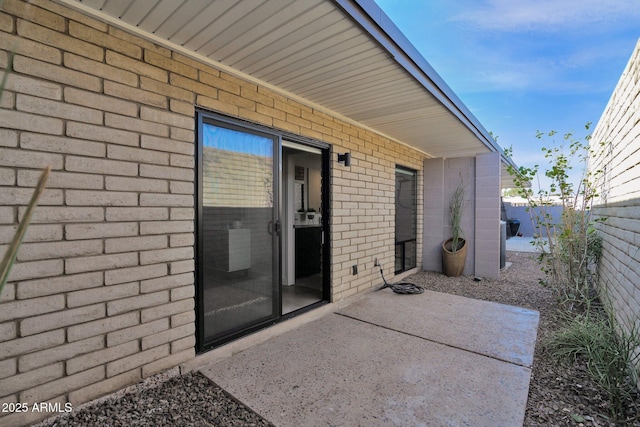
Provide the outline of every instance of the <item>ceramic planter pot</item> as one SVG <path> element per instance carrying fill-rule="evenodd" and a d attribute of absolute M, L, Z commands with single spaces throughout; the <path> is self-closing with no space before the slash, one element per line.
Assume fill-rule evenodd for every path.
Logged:
<path fill-rule="evenodd" d="M 449 277 L 457 277 L 462 275 L 466 260 L 467 247 L 465 239 L 459 239 L 458 250 L 454 252 L 452 250 L 452 238 L 451 238 L 442 243 L 442 257 L 443 273 Z"/>

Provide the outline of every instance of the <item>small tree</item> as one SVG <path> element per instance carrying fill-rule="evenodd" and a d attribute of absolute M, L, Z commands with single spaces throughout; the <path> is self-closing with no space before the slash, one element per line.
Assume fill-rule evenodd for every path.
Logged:
<path fill-rule="evenodd" d="M 595 288 L 598 261 L 601 251 L 601 240 L 595 230 L 594 224 L 605 219 L 593 217 L 592 206 L 603 174 L 602 170 L 588 170 L 589 160 L 593 160 L 597 154 L 590 147 L 590 135 L 578 140 L 569 132 L 564 136 L 561 144 L 542 149 L 550 165 L 544 174 L 552 181 L 549 189 L 540 189 L 535 194 L 529 185 L 538 175 L 538 164 L 532 168 L 508 168 L 520 195 L 528 200 L 531 219 L 538 233 L 535 243 L 542 251 L 540 259 L 549 278 L 548 284 L 555 291 L 564 315 L 559 317 L 564 325 L 546 341 L 546 347 L 561 360 L 577 361 L 579 357 L 584 358 L 588 371 L 609 402 L 609 412 L 613 419 L 625 419 L 625 406 L 632 400 L 637 378 L 631 367 L 639 362 L 640 328 L 634 321 L 631 328 L 626 330 L 616 320 L 611 302 L 602 294 L 603 304 L 592 304 L 599 298 Z M 549 202 L 553 197 L 561 203 L 563 210 L 560 221 L 555 222 L 548 210 Z M 582 166 L 581 179 L 575 184 L 571 182 L 569 174 L 576 159 Z M 539 131 L 536 138 L 555 137 L 556 131 L 544 134 Z M 545 232 L 548 240 L 541 238 Z"/>
<path fill-rule="evenodd" d="M 536 234 L 534 242 L 541 251 L 540 259 L 549 279 L 548 283 L 556 293 L 561 303 L 571 310 L 576 306 L 588 306 L 595 295 L 592 286 L 601 248 L 601 241 L 594 228 L 595 222 L 604 220 L 593 216 L 592 207 L 603 171 L 588 169 L 589 157 L 595 155 L 590 146 L 590 135 L 580 138 L 574 137 L 572 133 L 566 133 L 558 145 L 553 139 L 551 146 L 541 148 L 549 165 L 543 174 L 552 181 L 548 189 L 539 188 L 535 193 L 530 184 L 538 177 L 539 166 L 515 168 L 509 165 L 508 171 L 512 175 L 519 195 L 528 201 L 530 215 Z M 556 221 L 550 212 L 549 208 L 554 200 L 561 204 L 562 212 L 560 220 Z M 581 165 L 580 178 L 575 184 L 569 177 L 575 161 Z M 554 131 L 544 133 L 538 131 L 536 137 L 541 140 L 547 137 L 554 138 L 558 133 Z M 507 149 L 506 154 L 511 156 L 512 150 Z M 590 127 L 588 122 L 585 127 L 588 132 Z"/>

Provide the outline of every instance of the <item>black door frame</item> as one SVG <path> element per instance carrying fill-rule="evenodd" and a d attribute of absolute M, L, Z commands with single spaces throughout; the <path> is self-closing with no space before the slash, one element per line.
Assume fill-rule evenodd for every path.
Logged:
<path fill-rule="evenodd" d="M 194 202 L 196 207 L 195 230 L 195 245 L 196 327 L 196 352 L 201 353 L 231 341 L 328 303 L 330 299 L 330 261 L 331 257 L 330 244 L 330 174 L 331 146 L 324 142 L 260 125 L 206 110 L 197 108 L 196 113 L 196 149 Z M 202 230 L 203 208 L 201 191 L 203 187 L 203 171 L 202 167 L 203 149 L 202 139 L 204 121 L 214 124 L 216 123 L 232 129 L 255 132 L 275 138 L 274 161 L 277 165 L 274 169 L 274 221 L 279 224 L 282 205 L 282 198 L 280 194 L 282 165 L 282 140 L 286 139 L 298 143 L 321 149 L 322 155 L 322 192 L 321 196 L 323 241 L 322 250 L 322 300 L 296 311 L 281 315 L 282 297 L 278 289 L 277 307 L 275 317 L 249 326 L 241 330 L 230 333 L 229 335 L 213 341 L 205 341 L 204 326 L 204 311 L 203 260 L 203 243 Z M 273 286 L 281 286 L 280 254 L 282 253 L 282 239 L 278 238 L 274 240 L 273 256 L 274 270 L 277 277 Z"/>

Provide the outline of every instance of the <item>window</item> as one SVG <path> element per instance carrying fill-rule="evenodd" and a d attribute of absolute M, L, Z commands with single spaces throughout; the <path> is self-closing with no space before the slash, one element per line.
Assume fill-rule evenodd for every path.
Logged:
<path fill-rule="evenodd" d="M 416 237 L 417 235 L 417 175 L 416 171 L 396 166 L 395 176 L 395 272 L 399 273 L 416 267 L 417 263 Z"/>

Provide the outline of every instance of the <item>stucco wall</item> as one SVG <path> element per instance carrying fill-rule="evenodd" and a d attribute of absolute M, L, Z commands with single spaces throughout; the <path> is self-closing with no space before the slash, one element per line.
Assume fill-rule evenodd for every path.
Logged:
<path fill-rule="evenodd" d="M 475 225 L 474 229 L 475 235 L 475 258 L 474 275 L 479 277 L 494 278 L 499 278 L 500 262 L 500 186 L 501 177 L 500 156 L 497 152 L 475 156 L 475 169 L 476 173 L 475 182 L 475 200 L 474 207 Z"/>
<path fill-rule="evenodd" d="M 465 186 L 465 203 L 461 226 L 468 245 L 465 266 L 463 274 L 491 278 L 499 278 L 500 234 L 500 158 L 498 154 L 490 153 L 471 157 L 426 159 L 424 163 L 424 240 L 423 265 L 425 270 L 442 272 L 442 242 L 451 237 L 449 208 L 451 197 L 462 178 Z"/>
<path fill-rule="evenodd" d="M 545 227 L 534 227 L 535 219 L 540 216 L 540 207 L 531 208 L 528 206 L 519 205 L 515 206 L 508 202 L 504 202 L 506 214 L 506 218 L 511 219 L 516 219 L 520 220 L 520 225 L 519 232 L 525 237 L 533 237 L 538 234 L 545 238 L 547 234 Z M 561 223 L 563 208 L 562 206 L 557 205 L 555 206 L 544 206 L 544 212 L 549 215 L 553 223 Z"/>
<path fill-rule="evenodd" d="M 381 284 L 379 272 L 372 264 L 375 257 L 383 263 L 387 278 L 394 277 L 394 170 L 397 164 L 418 170 L 418 253 L 422 252 L 422 154 L 350 122 L 314 108 L 46 0 L 5 0 L 0 18 L 0 66 L 7 67 L 7 50 L 16 47 L 17 54 L 0 107 L 0 245 L 3 252 L 31 196 L 40 168 L 51 164 L 53 171 L 0 302 L 0 402 L 70 402 L 77 405 L 195 358 L 194 261 L 195 106 L 332 143 L 331 188 L 331 298 L 337 301 Z M 48 414 L 0 414 L 0 425 L 27 423 Z M 352 156 L 351 168 L 337 163 L 335 153 L 349 151 Z M 351 265 L 358 265 L 359 275 L 351 275 Z"/>
<path fill-rule="evenodd" d="M 603 176 L 600 188 L 600 195 L 594 212 L 607 220 L 597 225 L 603 240 L 603 250 L 600 268 L 600 284 L 607 292 L 612 301 L 618 319 L 629 328 L 634 321 L 640 327 L 640 70 L 640 41 L 628 63 L 608 104 L 593 133 L 591 147 L 596 152 L 591 159 L 591 170 L 603 170 Z"/>

